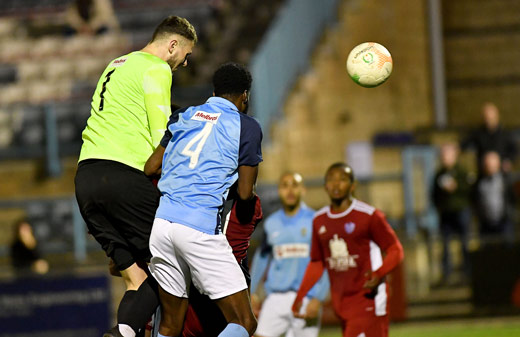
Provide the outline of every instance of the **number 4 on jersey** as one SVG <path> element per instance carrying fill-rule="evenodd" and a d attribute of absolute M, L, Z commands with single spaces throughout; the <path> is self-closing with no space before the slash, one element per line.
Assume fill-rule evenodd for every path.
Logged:
<path fill-rule="evenodd" d="M 207 139 L 213 128 L 213 123 L 207 122 L 202 130 L 193 138 L 189 141 L 182 151 L 181 154 L 185 155 L 190 157 L 190 161 L 189 168 L 194 169 L 198 162 L 200 154 L 205 143 Z M 196 143 L 196 147 L 193 151 L 192 148 Z"/>

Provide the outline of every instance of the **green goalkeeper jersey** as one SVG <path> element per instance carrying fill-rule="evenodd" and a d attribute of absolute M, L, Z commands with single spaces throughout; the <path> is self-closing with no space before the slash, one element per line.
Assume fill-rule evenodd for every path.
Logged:
<path fill-rule="evenodd" d="M 171 111 L 171 90 L 172 74 L 170 66 L 160 58 L 148 53 L 137 51 L 113 60 L 107 67 L 100 78 L 91 102 L 91 115 L 82 134 L 83 143 L 80 154 L 79 161 L 87 159 L 102 159 L 116 161 L 140 170 L 144 170 L 144 165 L 149 157 L 161 140 Z"/>

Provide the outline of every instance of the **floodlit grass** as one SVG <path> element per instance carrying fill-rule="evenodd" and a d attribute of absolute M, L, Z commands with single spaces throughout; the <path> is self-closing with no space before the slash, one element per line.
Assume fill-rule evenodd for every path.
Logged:
<path fill-rule="evenodd" d="M 507 318 L 478 318 L 469 320 L 443 321 L 420 323 L 408 323 L 392 324 L 390 328 L 390 337 L 520 337 L 520 317 L 509 317 Z M 340 327 L 326 327 L 320 333 L 320 337 L 341 337 L 341 332 Z"/>

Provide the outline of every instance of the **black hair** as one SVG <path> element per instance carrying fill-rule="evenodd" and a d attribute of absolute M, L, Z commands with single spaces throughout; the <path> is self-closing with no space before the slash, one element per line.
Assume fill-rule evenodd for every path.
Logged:
<path fill-rule="evenodd" d="M 326 177 L 332 169 L 338 169 L 336 168 L 343 169 L 349 176 L 349 178 L 351 182 L 354 182 L 355 178 L 353 170 L 349 165 L 343 162 L 337 162 L 331 165 L 330 165 L 326 172 L 325 177 L 326 179 Z"/>
<path fill-rule="evenodd" d="M 244 65 L 236 63 L 230 62 L 221 65 L 215 72 L 213 76 L 214 96 L 232 95 L 241 94 L 245 91 L 250 91 L 251 88 L 252 78 L 251 74 Z"/>
<path fill-rule="evenodd" d="M 160 38 L 166 34 L 178 34 L 193 42 L 193 43 L 197 43 L 197 35 L 195 29 L 191 23 L 187 19 L 180 17 L 171 15 L 166 18 L 158 25 L 153 34 L 152 41 L 154 41 Z"/>

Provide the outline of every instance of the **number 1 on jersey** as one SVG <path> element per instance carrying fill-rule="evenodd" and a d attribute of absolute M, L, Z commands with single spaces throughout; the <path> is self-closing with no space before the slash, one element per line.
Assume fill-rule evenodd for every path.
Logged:
<path fill-rule="evenodd" d="M 213 127 L 212 123 L 207 122 L 204 127 L 195 137 L 190 140 L 182 151 L 181 154 L 185 155 L 190 157 L 190 161 L 189 168 L 194 169 L 198 162 L 200 154 L 205 143 L 208 137 L 211 132 Z M 196 142 L 197 144 L 193 151 L 192 148 Z"/>
<path fill-rule="evenodd" d="M 100 95 L 100 100 L 99 111 L 103 111 L 104 107 L 104 94 L 106 90 L 106 86 L 107 84 L 110 80 L 110 76 L 114 73 L 115 69 L 112 70 L 106 74 L 106 80 L 104 81 Z"/>

